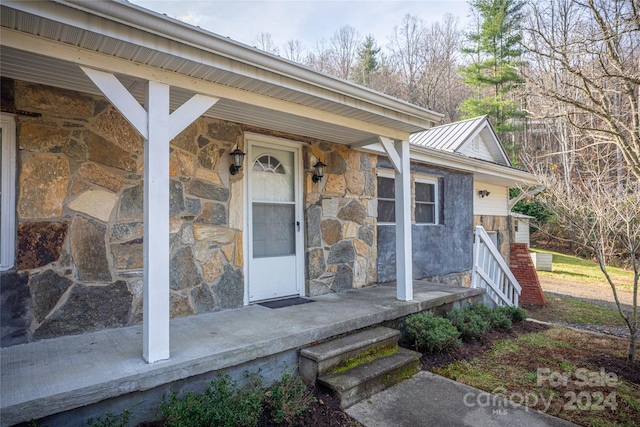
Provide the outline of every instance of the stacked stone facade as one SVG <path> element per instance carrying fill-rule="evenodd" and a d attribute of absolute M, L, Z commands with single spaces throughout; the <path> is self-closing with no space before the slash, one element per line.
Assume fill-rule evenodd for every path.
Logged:
<path fill-rule="evenodd" d="M 143 310 L 143 250 L 144 140 L 103 97 L 2 78 L 2 108 L 16 111 L 17 145 L 16 258 L 15 270 L 2 273 L 2 346 L 141 323 Z M 305 293 L 311 296 L 363 287 L 378 282 L 380 237 L 378 233 L 376 167 L 387 160 L 333 143 L 224 121 L 200 117 L 170 143 L 170 311 L 174 317 L 239 307 L 244 304 L 244 169 L 234 176 L 229 173 L 230 153 L 237 145 L 242 150 L 247 133 L 283 138 L 302 144 L 304 161 Z M 466 174 L 412 165 L 413 172 L 434 174 L 445 179 L 444 213 L 457 213 L 440 226 L 426 229 L 415 236 L 420 277 L 430 276 L 444 283 L 465 284 L 468 274 L 471 223 L 469 214 L 472 177 Z M 312 179 L 313 167 L 319 159 L 327 165 L 324 178 L 315 184 Z M 434 246 L 448 237 L 460 243 L 439 251 Z M 389 241 L 385 241 L 385 263 L 390 264 Z M 383 270 L 391 274 L 392 265 Z"/>
<path fill-rule="evenodd" d="M 306 262 L 308 294 L 313 296 L 330 292 L 337 292 L 368 285 L 376 282 L 376 264 L 377 260 L 376 237 L 377 202 L 375 173 L 376 156 L 348 149 L 342 146 L 321 142 L 311 144 L 305 154 L 305 169 L 310 170 L 317 160 L 322 160 L 327 166 L 324 179 L 317 183 L 313 183 L 311 174 L 307 174 L 305 185 L 305 215 L 307 246 L 307 258 Z"/>
<path fill-rule="evenodd" d="M 144 141 L 114 108 L 102 98 L 45 86 L 3 79 L 3 106 L 17 110 L 18 175 L 17 202 L 17 237 L 16 272 L 2 274 L 3 315 L 2 346 L 33 340 L 139 323 L 142 317 L 143 169 Z M 173 317 L 242 306 L 244 295 L 242 230 L 242 174 L 231 176 L 229 172 L 230 151 L 238 144 L 242 149 L 243 133 L 240 125 L 201 117 L 170 143 L 170 229 L 171 259 L 170 269 L 171 313 Z M 4 90 L 11 84 L 12 91 Z"/>
<path fill-rule="evenodd" d="M 144 140 L 104 98 L 25 82 L 3 79 L 3 106 L 20 111 L 16 119 L 18 146 L 17 240 L 16 271 L 2 274 L 3 315 L 2 346 L 46 338 L 136 324 L 142 321 L 142 281 Z M 362 287 L 376 282 L 376 222 L 377 210 L 375 178 L 376 156 L 350 150 L 337 144 L 201 117 L 173 140 L 170 146 L 170 308 L 172 317 L 188 315 L 242 306 L 244 301 L 243 250 L 243 173 L 229 174 L 230 150 L 243 147 L 245 132 L 260 133 L 304 143 L 306 255 L 306 294 L 314 295 Z M 328 165 L 323 181 L 312 183 L 312 166 L 320 159 Z"/>

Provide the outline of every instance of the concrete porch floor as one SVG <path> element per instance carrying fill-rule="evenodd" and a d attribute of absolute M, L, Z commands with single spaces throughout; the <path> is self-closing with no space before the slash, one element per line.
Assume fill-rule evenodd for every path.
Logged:
<path fill-rule="evenodd" d="M 132 393 L 155 389 L 165 392 L 170 384 L 289 352 L 289 358 L 297 357 L 298 349 L 318 341 L 438 306 L 482 295 L 485 290 L 441 285 L 423 281 L 414 281 L 414 301 L 404 302 L 395 299 L 395 282 L 350 291 L 312 297 L 317 302 L 276 309 L 256 305 L 171 320 L 171 356 L 169 360 L 147 365 L 142 358 L 142 326 L 137 326 L 40 341 L 1 349 L 0 425 L 7 426 L 60 413 Z M 47 420 L 51 427 L 60 421 Z"/>

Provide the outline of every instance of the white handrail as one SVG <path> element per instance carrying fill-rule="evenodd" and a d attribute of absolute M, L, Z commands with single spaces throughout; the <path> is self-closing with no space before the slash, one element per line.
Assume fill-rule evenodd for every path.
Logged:
<path fill-rule="evenodd" d="M 488 296 L 499 306 L 506 305 L 517 306 L 521 292 L 521 287 L 508 266 L 482 226 L 477 226 L 476 230 L 474 246 L 474 263 L 472 279 L 472 288 L 485 288 Z"/>

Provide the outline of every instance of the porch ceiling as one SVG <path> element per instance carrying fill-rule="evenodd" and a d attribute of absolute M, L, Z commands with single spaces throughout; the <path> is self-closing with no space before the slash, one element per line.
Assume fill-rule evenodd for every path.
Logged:
<path fill-rule="evenodd" d="M 172 108 L 176 108 L 204 85 L 221 89 L 230 96 L 207 93 L 222 99 L 204 115 L 274 130 L 346 144 L 350 144 L 380 134 L 393 138 L 406 137 L 410 134 L 430 127 L 442 117 L 433 112 L 335 78 L 133 5 L 123 2 L 14 2 L 10 0 L 2 3 L 0 14 L 3 34 L 1 58 L 1 71 L 3 76 L 95 94 L 100 93 L 77 65 L 84 65 L 119 74 L 121 81 L 141 103 L 144 98 L 144 78 L 128 71 L 142 69 L 162 81 L 166 76 L 188 78 L 192 84 L 172 85 Z M 268 102 L 254 103 L 256 97 L 274 101 L 273 108 Z M 39 40 L 46 48 L 37 49 Z M 77 51 L 77 57 L 68 56 Z M 68 55 L 55 54 L 62 51 Z"/>
<path fill-rule="evenodd" d="M 349 144 L 370 137 L 371 133 L 338 125 L 329 126 L 324 122 L 269 109 L 230 99 L 221 98 L 219 102 L 206 112 L 205 116 L 277 131 L 335 142 Z M 0 51 L 1 75 L 5 77 L 67 89 L 100 96 L 104 96 L 91 80 L 84 74 L 78 65 L 52 57 L 47 57 L 2 46 Z M 145 81 L 121 74 L 116 76 L 142 105 L 145 97 Z M 171 109 L 175 110 L 196 93 L 183 88 L 171 87 Z"/>

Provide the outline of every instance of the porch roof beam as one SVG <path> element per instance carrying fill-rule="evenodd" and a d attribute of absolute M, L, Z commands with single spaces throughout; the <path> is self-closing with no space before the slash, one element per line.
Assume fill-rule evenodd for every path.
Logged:
<path fill-rule="evenodd" d="M 374 146 L 381 146 L 389 158 L 393 166 L 396 171 L 401 171 L 402 169 L 401 161 L 400 157 L 392 140 L 383 136 L 379 136 L 372 137 L 359 142 L 350 144 L 349 147 L 352 149 L 360 148 L 365 149 L 370 149 Z"/>

